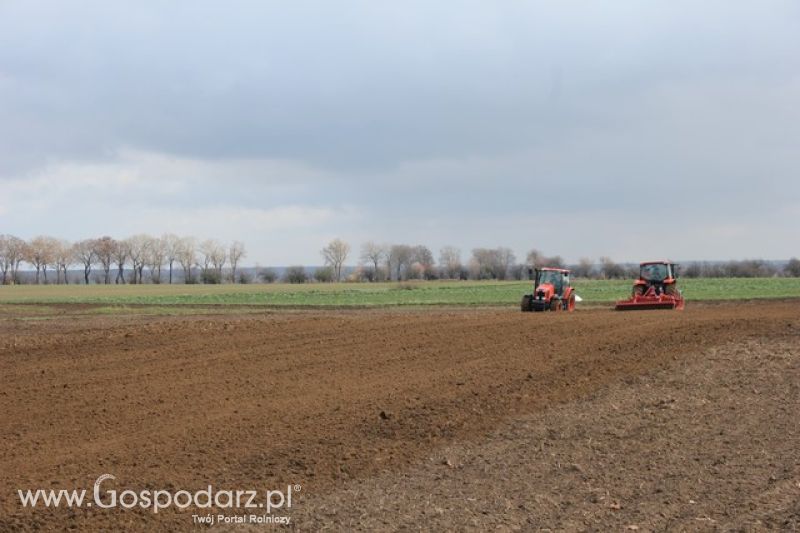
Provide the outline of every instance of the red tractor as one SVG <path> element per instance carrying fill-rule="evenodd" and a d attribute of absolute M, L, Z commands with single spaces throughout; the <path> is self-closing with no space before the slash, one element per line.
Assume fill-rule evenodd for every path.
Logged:
<path fill-rule="evenodd" d="M 677 286 L 677 265 L 670 261 L 652 261 L 641 263 L 639 278 L 634 281 L 633 289 L 631 298 L 617 302 L 616 310 L 676 309 L 683 310 L 685 303 L 683 296 Z"/>
<path fill-rule="evenodd" d="M 524 295 L 521 302 L 521 308 L 522 312 L 545 311 L 574 311 L 576 300 L 574 289 L 570 284 L 570 270 L 554 268 L 536 268 L 533 293 Z"/>

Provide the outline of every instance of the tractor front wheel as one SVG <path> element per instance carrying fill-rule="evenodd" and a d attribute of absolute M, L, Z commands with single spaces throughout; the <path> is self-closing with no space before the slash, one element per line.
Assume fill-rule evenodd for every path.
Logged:
<path fill-rule="evenodd" d="M 562 310 L 562 302 L 560 299 L 553 297 L 550 302 L 550 310 L 553 311 L 558 311 Z"/>
<path fill-rule="evenodd" d="M 524 295 L 521 302 L 521 311 L 524 312 L 531 312 L 532 310 L 532 302 L 533 298 L 532 295 Z"/>

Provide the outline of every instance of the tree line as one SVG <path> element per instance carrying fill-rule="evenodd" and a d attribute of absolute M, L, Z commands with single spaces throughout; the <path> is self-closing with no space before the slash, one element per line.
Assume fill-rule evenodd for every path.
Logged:
<path fill-rule="evenodd" d="M 213 239 L 199 241 L 193 237 L 182 237 L 172 234 L 155 237 L 143 233 L 122 239 L 105 236 L 72 242 L 47 236 L 37 236 L 27 241 L 11 235 L 0 235 L 0 272 L 3 284 L 22 283 L 28 281 L 34 283 L 69 283 L 68 271 L 73 268 L 82 269 L 82 281 L 86 284 L 91 283 L 93 270 L 100 273 L 93 278 L 96 283 L 139 284 L 148 281 L 152 283 L 174 283 L 179 270 L 182 283 L 219 283 L 237 280 L 237 271 L 246 253 L 244 244 L 238 241 L 225 245 Z M 20 269 L 24 263 L 35 273 L 32 279 L 25 279 Z"/>
<path fill-rule="evenodd" d="M 273 268 L 256 269 L 255 273 L 241 268 L 241 262 L 246 256 L 245 245 L 240 241 L 224 244 L 212 239 L 205 240 L 168 234 L 157 237 L 141 234 L 124 239 L 116 239 L 109 236 L 81 240 L 73 243 L 47 236 L 37 236 L 27 241 L 11 235 L 0 235 L 0 272 L 3 284 L 30 282 L 35 283 L 69 283 L 68 271 L 74 267 L 82 271 L 82 283 L 179 283 L 268 282 L 283 281 L 291 283 L 349 281 L 369 282 L 419 280 L 526 280 L 531 267 L 544 266 L 570 269 L 576 278 L 611 279 L 629 279 L 638 275 L 638 265 L 620 264 L 607 257 L 597 259 L 581 258 L 576 264 L 568 264 L 558 255 L 548 256 L 535 249 L 530 250 L 521 262 L 508 247 L 472 249 L 467 260 L 463 260 L 462 250 L 453 246 L 444 246 L 438 252 L 438 259 L 426 245 L 363 243 L 355 257 L 349 244 L 341 239 L 333 239 L 319 252 L 325 266 L 312 269 L 299 265 L 287 267 L 280 276 Z M 800 259 L 792 258 L 783 266 L 760 260 L 717 262 L 691 262 L 680 266 L 679 274 L 684 277 L 764 277 L 785 276 L 800 277 Z M 20 269 L 23 264 L 28 265 L 33 275 L 23 276 Z M 353 269 L 345 266 L 348 260 L 358 263 Z"/>
<path fill-rule="evenodd" d="M 424 245 L 384 244 L 368 241 L 361 246 L 357 265 L 347 276 L 348 281 L 390 281 L 447 279 L 452 280 L 527 280 L 532 267 L 570 268 L 574 277 L 592 279 L 629 279 L 638 276 L 638 265 L 620 264 L 608 257 L 601 257 L 595 261 L 589 258 L 581 258 L 576 264 L 568 264 L 560 255 L 548 256 L 534 248 L 527 253 L 523 262 L 518 261 L 513 251 L 506 247 L 472 249 L 467 261 L 463 261 L 462 251 L 453 245 L 440 248 L 437 262 L 432 251 Z M 691 262 L 680 267 L 680 275 L 687 277 L 763 277 L 786 276 L 800 277 L 800 259 L 793 258 L 782 267 L 770 262 L 758 260 L 719 262 Z M 312 276 L 316 282 L 335 281 L 342 279 L 342 266 L 350 257 L 351 247 L 340 239 L 335 239 L 324 248 L 321 253 L 326 265 L 324 269 L 317 269 Z M 302 283 L 311 279 L 303 266 L 296 266 L 288 268 L 283 281 Z"/>

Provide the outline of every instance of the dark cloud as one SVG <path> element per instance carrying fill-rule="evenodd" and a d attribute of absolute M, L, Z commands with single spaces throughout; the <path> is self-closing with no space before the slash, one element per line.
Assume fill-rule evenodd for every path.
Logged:
<path fill-rule="evenodd" d="M 57 176 L 67 167 L 101 165 L 158 175 L 167 192 L 148 202 L 149 188 L 80 195 L 84 203 L 109 201 L 183 207 L 307 205 L 315 209 L 352 207 L 364 217 L 383 217 L 409 232 L 431 230 L 417 221 L 437 219 L 442 227 L 457 227 L 468 217 L 485 225 L 501 224 L 499 217 L 589 215 L 616 225 L 621 215 L 674 214 L 709 226 L 757 219 L 764 205 L 776 205 L 775 213 L 794 213 L 800 201 L 797 146 L 800 139 L 800 31 L 800 8 L 794 3 L 745 4 L 721 2 L 485 3 L 266 2 L 84 3 L 29 2 L 0 4 L 0 179 L 17 183 L 38 175 Z M 67 187 L 50 202 L 71 203 L 74 189 Z M 158 158 L 158 166 L 122 155 L 131 152 Z M 459 233 L 438 238 L 472 245 Z M 527 237 L 510 235 L 509 243 L 524 247 Z M 343 226 L 340 232 L 361 236 L 361 230 Z M 170 167 L 169 158 L 195 163 Z M 580 254 L 581 242 L 565 253 Z"/>

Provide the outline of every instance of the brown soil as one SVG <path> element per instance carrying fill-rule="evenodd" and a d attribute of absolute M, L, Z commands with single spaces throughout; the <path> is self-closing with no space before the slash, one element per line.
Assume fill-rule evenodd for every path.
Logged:
<path fill-rule="evenodd" d="M 449 531 L 608 531 L 631 530 L 654 531 L 800 531 L 800 426 L 797 413 L 800 406 L 800 347 L 797 341 L 782 340 L 751 340 L 706 350 L 698 358 L 617 382 L 588 397 L 508 420 L 488 438 L 463 441 L 438 449 L 425 460 L 401 472 L 386 473 L 363 480 L 347 482 L 335 490 L 308 501 L 293 514 L 294 522 L 306 531 L 320 529 L 377 531 L 403 529 Z"/>
<path fill-rule="evenodd" d="M 175 511 L 22 508 L 15 490 L 32 488 L 90 488 L 103 472 L 115 475 L 117 489 L 274 488 L 294 483 L 303 487 L 294 504 L 295 522 L 308 528 L 435 528 L 501 525 L 512 527 L 669 527 L 679 499 L 692 492 L 693 479 L 707 479 L 713 462 L 733 456 L 741 467 L 726 470 L 727 481 L 750 475 L 746 463 L 762 461 L 779 483 L 792 481 L 798 461 L 797 432 L 784 425 L 800 408 L 797 373 L 800 344 L 800 303 L 696 305 L 683 312 L 617 313 L 601 310 L 551 315 L 492 309 L 401 311 L 302 312 L 220 317 L 134 317 L 60 318 L 38 322 L 0 321 L 0 413 L 0 529 L 126 528 L 147 530 L 191 528 L 193 510 Z M 587 475 L 602 488 L 628 486 L 633 493 L 591 494 L 610 500 L 608 509 L 588 515 L 572 485 L 543 482 L 541 492 L 521 508 L 489 507 L 483 521 L 460 522 L 443 507 L 414 499 L 392 519 L 368 500 L 345 500 L 355 486 L 403 486 L 399 480 L 431 470 L 430 458 L 453 452 L 467 465 L 471 450 L 485 450 L 486 462 L 474 471 L 508 468 L 541 476 L 548 445 L 585 473 L 589 467 L 573 448 L 577 438 L 606 453 Z M 701 500 L 708 518 L 737 502 L 753 502 L 750 510 L 757 513 L 761 485 L 744 483 L 735 497 L 707 482 Z M 698 383 L 678 378 L 734 370 L 749 361 L 750 352 L 759 354 L 769 373 L 741 372 L 733 385 L 715 378 L 703 381 L 699 392 L 725 401 L 695 405 Z M 667 456 L 675 483 L 665 482 L 652 507 L 636 508 L 616 500 L 646 492 L 653 482 L 651 467 Z M 667 437 L 704 427 L 703 445 L 685 433 L 693 453 L 676 455 L 662 447 L 676 444 Z M 648 379 L 658 379 L 656 396 L 681 409 L 641 408 Z M 507 462 L 494 450 L 518 437 L 538 453 L 511 455 Z M 687 376 L 684 371 L 712 350 L 739 346 L 741 358 L 713 357 Z M 594 417 L 627 393 L 619 402 L 624 416 Z M 769 401 L 753 409 L 746 391 L 755 389 Z M 472 498 L 487 498 L 495 484 L 477 484 Z M 779 342 L 784 355 L 773 362 L 768 341 Z M 651 414 L 664 411 L 677 417 L 663 424 Z M 618 465 L 638 456 L 642 471 Z M 454 503 L 455 490 L 444 490 L 440 499 Z M 765 432 L 757 441 L 740 426 Z M 432 527 L 426 512 L 445 516 Z M 748 449 L 745 459 L 725 451 Z M 519 426 L 531 428 L 529 434 L 514 433 Z M 734 526 L 742 514 L 728 514 Z M 329 514 L 333 505 L 342 521 Z M 575 423 L 580 412 L 586 425 Z M 641 519 L 652 508 L 649 522 Z"/>

